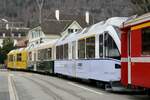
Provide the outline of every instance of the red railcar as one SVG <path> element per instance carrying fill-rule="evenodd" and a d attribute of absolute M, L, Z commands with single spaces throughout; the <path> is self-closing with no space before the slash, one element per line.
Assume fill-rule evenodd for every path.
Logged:
<path fill-rule="evenodd" d="M 125 22 L 122 27 L 121 42 L 121 69 L 121 80 L 122 84 L 126 86 L 130 85 L 136 87 L 141 87 L 145 88 L 150 89 L 150 13 L 147 13 L 147 14 L 134 18 Z"/>

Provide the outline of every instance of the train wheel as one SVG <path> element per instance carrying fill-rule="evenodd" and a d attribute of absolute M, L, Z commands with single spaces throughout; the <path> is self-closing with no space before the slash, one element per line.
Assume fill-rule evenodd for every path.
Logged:
<path fill-rule="evenodd" d="M 108 83 L 106 83 L 105 86 L 105 90 L 107 91 L 111 91 L 112 89 L 110 84 Z"/>
<path fill-rule="evenodd" d="M 147 95 L 150 96 L 150 89 L 147 89 L 146 92 Z"/>

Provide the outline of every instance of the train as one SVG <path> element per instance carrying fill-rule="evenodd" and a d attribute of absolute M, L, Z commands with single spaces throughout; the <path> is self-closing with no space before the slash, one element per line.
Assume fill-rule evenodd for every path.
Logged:
<path fill-rule="evenodd" d="M 54 73 L 58 74 L 62 74 L 67 76 L 76 77 L 82 79 L 86 79 L 97 83 L 98 84 L 104 84 L 105 89 L 106 88 L 113 87 L 117 84 L 116 83 L 120 81 L 120 52 L 120 33 L 119 28 L 121 25 L 127 18 L 121 18 L 115 17 L 117 18 L 111 18 L 104 22 L 100 22 L 84 29 L 80 32 L 74 33 L 64 38 L 65 37 L 60 38 L 55 45 L 56 47 L 56 57 L 54 65 Z"/>
<path fill-rule="evenodd" d="M 145 56 L 140 54 L 142 49 L 140 48 L 139 44 L 141 44 L 141 31 L 145 26 L 149 28 L 145 31 L 149 33 L 150 22 L 150 13 L 134 18 L 120 17 L 116 17 L 110 18 L 104 21 L 99 22 L 95 24 L 85 28 L 77 32 L 72 33 L 62 37 L 59 39 L 48 41 L 50 42 L 40 44 L 33 48 L 28 47 L 20 49 L 13 50 L 8 53 L 8 65 L 7 65 L 9 69 L 14 69 L 33 70 L 33 71 L 49 73 L 57 75 L 63 75 L 69 77 L 82 79 L 91 81 L 104 86 L 106 88 L 112 88 L 116 86 L 120 83 L 126 87 L 130 85 L 133 86 L 141 87 L 149 89 L 148 85 L 150 84 L 148 80 L 148 72 L 149 60 L 148 53 L 144 51 Z M 26 64 L 22 67 L 19 65 L 17 57 L 22 56 L 21 62 Z M 147 86 L 143 85 L 144 79 L 147 79 Z M 144 49 L 149 45 L 145 42 Z M 127 44 L 133 43 L 132 46 Z M 143 75 L 147 78 L 140 77 Z M 144 41 L 148 41 L 147 37 Z M 21 52 L 27 53 L 23 55 Z M 134 70 L 132 66 L 136 66 Z M 139 69 L 144 67 L 145 65 L 145 69 Z M 136 63 L 141 60 L 142 62 Z M 134 38 L 130 36 L 134 35 Z M 131 51 L 135 51 L 132 54 Z M 133 59 L 136 62 L 132 62 Z M 138 40 L 135 42 L 136 38 Z"/>
<path fill-rule="evenodd" d="M 27 49 L 25 48 L 21 48 L 19 49 L 13 50 L 9 52 L 7 56 L 8 56 L 8 63 L 7 64 L 8 68 L 13 69 L 19 69 L 17 70 L 21 69 L 23 70 L 27 69 L 27 65 L 28 67 L 27 62 Z"/>
<path fill-rule="evenodd" d="M 150 13 L 148 13 L 141 16 L 130 19 L 123 23 L 122 27 L 121 42 L 122 42 L 121 47 L 121 83 L 125 86 L 135 87 L 139 87 L 147 89 L 150 89 L 150 51 Z"/>

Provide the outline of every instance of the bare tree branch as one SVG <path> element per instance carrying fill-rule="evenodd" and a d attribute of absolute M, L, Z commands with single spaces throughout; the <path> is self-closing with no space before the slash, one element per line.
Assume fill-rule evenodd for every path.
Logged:
<path fill-rule="evenodd" d="M 145 13 L 150 12 L 150 0 L 131 0 L 132 6 L 134 9 L 134 10 L 137 14 L 141 14 Z"/>
<path fill-rule="evenodd" d="M 37 6 L 38 4 L 39 12 L 39 24 L 43 23 L 42 22 L 42 7 L 43 9 L 44 0 L 36 0 Z"/>

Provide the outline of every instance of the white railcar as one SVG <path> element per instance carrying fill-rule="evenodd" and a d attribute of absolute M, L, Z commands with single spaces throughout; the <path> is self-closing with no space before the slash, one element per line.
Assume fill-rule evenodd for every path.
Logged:
<path fill-rule="evenodd" d="M 79 32 L 70 34 L 66 37 L 62 37 L 56 44 L 56 59 L 54 65 L 54 71 L 55 73 L 73 77 L 84 79 L 93 80 L 106 83 L 111 83 L 113 82 L 120 81 L 120 76 L 121 78 L 120 71 L 120 43 L 120 33 L 119 28 L 121 25 L 127 18 L 121 17 L 115 17 L 107 20 L 108 21 L 103 21 L 86 28 Z"/>
<path fill-rule="evenodd" d="M 54 45 L 58 39 L 54 39 L 52 40 L 48 41 L 50 42 L 41 43 L 40 45 L 36 45 L 36 46 L 32 48 L 28 48 L 28 56 L 29 54 L 28 59 L 28 66 L 30 70 L 33 70 L 39 72 L 44 72 L 53 73 L 54 65 L 54 60 L 55 52 L 54 52 L 55 50 Z"/>

